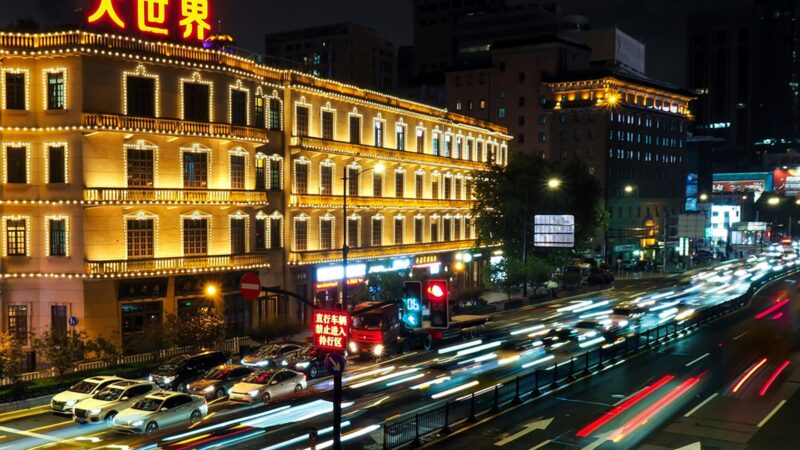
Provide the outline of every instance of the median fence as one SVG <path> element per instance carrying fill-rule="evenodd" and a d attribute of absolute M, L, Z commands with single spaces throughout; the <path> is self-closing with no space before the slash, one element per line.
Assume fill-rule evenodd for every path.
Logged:
<path fill-rule="evenodd" d="M 387 422 L 383 427 L 383 447 L 388 450 L 408 445 L 421 445 L 425 436 L 434 433 L 445 435 L 451 432 L 453 426 L 474 423 L 481 417 L 499 412 L 503 408 L 521 404 L 525 399 L 537 398 L 554 391 L 564 384 L 622 363 L 628 358 L 678 338 L 700 327 L 745 307 L 755 292 L 765 285 L 777 279 L 793 273 L 797 273 L 798 269 L 777 273 L 751 284 L 750 288 L 744 295 L 699 311 L 690 319 L 677 323 L 665 323 L 638 333 L 613 346 L 591 350 L 547 367 L 533 368 L 529 372 L 504 381 L 494 386 L 466 394 L 459 398 L 441 403 L 408 416 Z"/>
<path fill-rule="evenodd" d="M 173 348 L 150 353 L 121 357 L 117 360 L 116 365 L 122 365 L 142 363 L 162 360 L 177 355 L 196 352 L 206 350 L 220 350 L 228 352 L 233 355 L 240 354 L 241 348 L 255 347 L 262 344 L 253 340 L 249 337 L 239 337 L 223 341 L 215 344 L 209 348 L 204 348 L 200 346 L 192 346 Z M 58 375 L 57 371 L 53 368 L 22 374 L 19 379 L 24 382 L 54 377 Z M 93 361 L 76 365 L 71 372 L 78 372 L 90 370 L 102 369 L 111 366 L 105 361 Z M 0 386 L 13 384 L 13 380 L 9 378 L 4 378 L 0 380 Z"/>

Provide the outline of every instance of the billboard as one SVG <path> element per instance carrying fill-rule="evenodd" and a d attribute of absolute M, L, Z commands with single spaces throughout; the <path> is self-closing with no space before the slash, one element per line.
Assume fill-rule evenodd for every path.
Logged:
<path fill-rule="evenodd" d="M 574 247 L 575 220 L 573 215 L 536 215 L 534 219 L 534 246 L 539 247 L 564 248 L 570 248 Z"/>
<path fill-rule="evenodd" d="M 800 195 L 800 169 L 777 169 L 773 172 L 774 186 L 774 192 L 781 195 L 792 196 Z"/>
<path fill-rule="evenodd" d="M 715 194 L 742 194 L 770 192 L 773 190 L 773 172 L 748 172 L 746 173 L 718 173 L 713 175 L 712 192 Z"/>

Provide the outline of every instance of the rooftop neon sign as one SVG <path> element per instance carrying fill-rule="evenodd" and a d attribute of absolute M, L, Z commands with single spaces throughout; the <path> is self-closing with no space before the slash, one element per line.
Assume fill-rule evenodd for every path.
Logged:
<path fill-rule="evenodd" d="M 96 26 L 102 26 L 118 30 L 132 30 L 143 34 L 168 38 L 180 39 L 186 41 L 203 41 L 209 36 L 211 28 L 210 19 L 210 0 L 93 0 L 86 19 L 88 24 Z"/>

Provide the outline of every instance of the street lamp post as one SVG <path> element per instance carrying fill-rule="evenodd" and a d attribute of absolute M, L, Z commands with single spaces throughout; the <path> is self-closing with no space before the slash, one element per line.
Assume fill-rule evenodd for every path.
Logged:
<path fill-rule="evenodd" d="M 527 224 L 530 219 L 526 208 L 523 219 L 523 251 L 522 256 L 523 278 L 523 297 L 527 298 L 528 289 L 527 268 L 528 233 Z M 558 178 L 550 178 L 547 183 L 548 189 L 553 190 L 560 188 L 562 181 Z M 527 207 L 528 199 L 528 189 L 526 185 L 523 192 L 524 194 L 524 203 Z"/>
<path fill-rule="evenodd" d="M 343 228 L 342 265 L 343 269 L 342 290 L 342 310 L 348 311 L 349 307 L 348 302 L 347 269 L 349 249 L 348 240 L 349 228 L 348 230 L 347 207 L 348 181 L 358 180 L 361 175 L 371 170 L 379 174 L 384 173 L 384 167 L 381 163 L 374 167 L 362 170 L 352 176 L 347 176 L 347 168 L 342 178 L 343 184 Z M 341 426 L 342 412 L 341 408 L 342 398 L 342 376 L 341 371 L 333 374 L 334 382 L 333 423 L 333 450 L 341 450 Z"/>

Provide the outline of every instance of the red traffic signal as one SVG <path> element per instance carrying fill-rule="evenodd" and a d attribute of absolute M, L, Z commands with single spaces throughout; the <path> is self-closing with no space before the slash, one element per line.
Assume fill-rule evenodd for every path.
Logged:
<path fill-rule="evenodd" d="M 426 287 L 425 291 L 429 302 L 437 302 L 446 301 L 448 293 L 447 281 L 443 280 L 428 280 L 426 283 Z"/>

